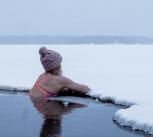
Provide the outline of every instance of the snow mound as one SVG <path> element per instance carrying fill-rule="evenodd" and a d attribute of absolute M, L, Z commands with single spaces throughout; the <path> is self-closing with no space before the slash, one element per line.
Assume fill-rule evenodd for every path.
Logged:
<path fill-rule="evenodd" d="M 133 130 L 137 130 L 144 131 L 144 132 L 149 134 L 153 134 L 153 110 L 152 106 L 148 105 L 134 105 L 132 106 L 127 109 L 122 109 L 118 110 L 115 114 L 114 119 L 118 123 L 123 126 L 127 126 L 132 128 Z"/>
<path fill-rule="evenodd" d="M 92 98 L 100 101 L 106 103 L 114 103 L 112 104 L 127 106 L 128 107 L 135 104 L 135 102 L 133 102 L 122 99 L 117 98 L 113 96 L 109 96 L 102 93 L 102 91 L 100 92 L 95 91 L 97 90 L 92 90 L 88 93 L 87 94 L 88 96 Z"/>

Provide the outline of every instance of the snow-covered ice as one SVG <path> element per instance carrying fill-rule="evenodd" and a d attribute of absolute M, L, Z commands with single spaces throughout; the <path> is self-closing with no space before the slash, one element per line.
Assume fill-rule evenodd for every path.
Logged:
<path fill-rule="evenodd" d="M 63 68 L 64 75 L 73 79 L 74 81 L 89 85 L 92 89 L 91 96 L 102 99 L 108 99 L 113 100 L 116 104 L 120 104 L 125 105 L 130 107 L 126 109 L 122 109 L 118 111 L 114 115 L 115 120 L 122 125 L 129 126 L 135 129 L 143 130 L 148 133 L 153 134 L 153 108 L 152 110 L 153 104 L 153 62 L 153 45 L 95 45 L 89 44 L 91 45 L 45 45 L 47 48 L 55 50 L 62 54 L 64 60 L 62 64 Z M 1 87 L 20 87 L 19 88 L 26 87 L 23 89 L 31 88 L 37 78 L 39 74 L 43 72 L 43 69 L 39 60 L 39 56 L 38 52 L 39 48 L 44 45 L 0 45 L 0 64 L 1 62 L 0 75 L 1 76 L 0 83 Z"/>
<path fill-rule="evenodd" d="M 115 117 L 114 115 L 114 120 L 115 120 L 120 124 L 124 126 L 128 126 L 135 130 L 135 129 L 142 130 L 147 133 L 152 134 L 153 134 L 153 113 L 152 104 L 148 104 L 144 105 L 140 104 L 141 105 L 134 105 L 127 109 L 122 109 L 116 112 Z"/>

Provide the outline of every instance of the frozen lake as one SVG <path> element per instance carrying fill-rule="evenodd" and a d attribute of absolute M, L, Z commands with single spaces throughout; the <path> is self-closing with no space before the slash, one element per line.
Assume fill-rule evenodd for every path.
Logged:
<path fill-rule="evenodd" d="M 152 87 L 153 79 L 153 45 L 123 45 L 119 44 L 111 45 L 94 45 L 90 44 L 88 45 L 45 45 L 49 49 L 56 50 L 63 56 L 63 60 L 62 64 L 64 75 L 72 79 L 77 82 L 88 85 L 92 90 L 90 95 L 93 97 L 112 100 L 116 104 L 120 104 L 130 106 L 129 108 L 125 109 L 120 109 L 114 112 L 114 119 L 123 126 L 129 126 L 135 130 L 142 130 L 149 134 L 153 134 L 153 106 L 153 99 L 152 101 L 153 93 L 153 85 Z M 1 78 L 0 81 L 0 88 L 5 86 L 12 87 L 26 87 L 31 88 L 38 76 L 44 71 L 39 60 L 39 56 L 38 52 L 39 48 L 44 45 L 1 45 L 0 48 L 0 60 L 1 64 L 0 73 Z"/>

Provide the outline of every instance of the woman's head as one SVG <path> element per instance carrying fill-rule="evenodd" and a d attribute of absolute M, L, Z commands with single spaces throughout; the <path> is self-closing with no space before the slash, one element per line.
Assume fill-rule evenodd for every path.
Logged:
<path fill-rule="evenodd" d="M 61 73 L 61 67 L 62 57 L 58 52 L 51 50 L 49 50 L 45 47 L 41 47 L 39 50 L 41 64 L 42 64 L 44 69 L 45 69 L 46 72 L 56 72 L 55 74 L 59 73 L 57 74 Z"/>

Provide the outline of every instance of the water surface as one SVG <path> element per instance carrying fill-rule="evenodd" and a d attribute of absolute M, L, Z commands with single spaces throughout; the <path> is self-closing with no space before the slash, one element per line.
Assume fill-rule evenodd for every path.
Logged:
<path fill-rule="evenodd" d="M 112 119 L 115 112 L 121 108 L 110 104 L 103 104 L 99 102 L 89 99 L 74 97 L 69 97 L 64 99 L 67 100 L 63 102 L 64 98 L 59 98 L 47 100 L 31 100 L 28 96 L 24 95 L 0 95 L 0 137 L 11 137 L 9 136 L 18 137 L 130 137 L 147 136 L 147 135 L 136 133 L 138 132 L 131 132 L 131 130 L 125 129 L 119 127 L 114 123 Z"/>

